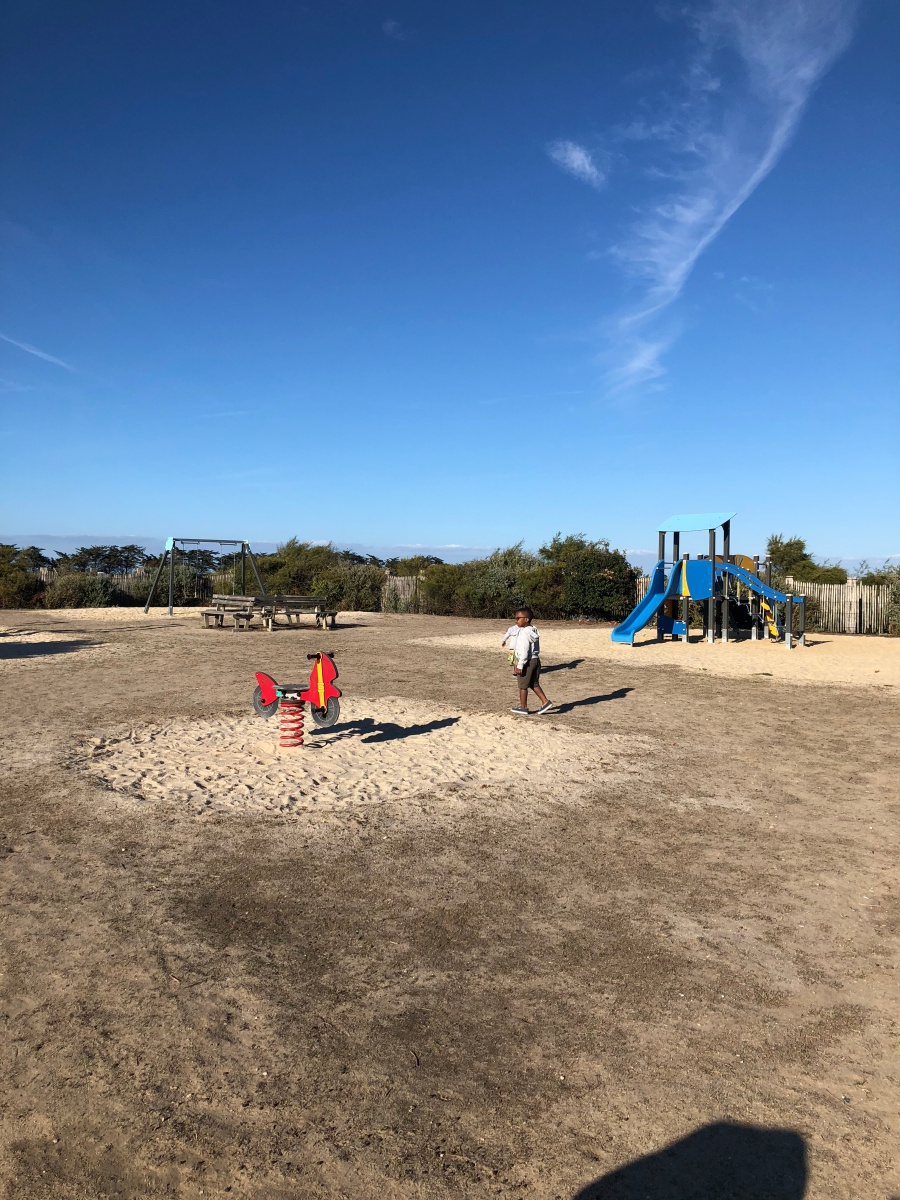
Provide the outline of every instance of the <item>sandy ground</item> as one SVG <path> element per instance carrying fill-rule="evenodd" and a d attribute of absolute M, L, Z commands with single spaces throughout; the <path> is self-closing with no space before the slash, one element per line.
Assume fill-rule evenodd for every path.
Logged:
<path fill-rule="evenodd" d="M 881 1199 L 898 1196 L 898 941 L 898 640 L 819 637 L 805 651 L 760 644 L 611 646 L 608 628 L 542 626 L 545 689 L 558 706 L 550 717 L 513 718 L 515 687 L 498 644 L 506 623 L 346 613 L 338 630 L 204 631 L 195 612 L 157 621 L 134 609 L 4 614 L 0 634 L 0 1025 L 0 1195 L 20 1200 L 138 1197 L 365 1198 L 545 1197 L 558 1200 Z M 254 670 L 298 679 L 316 648 L 336 649 L 344 694 L 340 722 L 296 751 L 278 751 L 276 723 L 250 715 Z"/>
<path fill-rule="evenodd" d="M 750 676 L 766 676 L 794 683 L 869 685 L 900 689 L 900 639 L 884 637 L 856 637 L 848 635 L 808 634 L 806 646 L 794 645 L 789 651 L 783 644 L 767 640 L 707 643 L 698 629 L 688 644 L 667 640 L 659 644 L 653 631 L 645 630 L 636 636 L 634 647 L 610 642 L 610 627 L 579 626 L 566 628 L 553 627 L 551 635 L 543 639 L 551 654 L 594 659 L 636 667 L 668 665 L 735 678 Z M 499 638 L 492 632 L 480 631 L 469 634 L 421 638 L 424 644 L 465 647 L 494 653 Z"/>
<path fill-rule="evenodd" d="M 446 811 L 468 807 L 483 789 L 491 789 L 494 812 L 502 799 L 511 815 L 518 811 L 533 773 L 551 780 L 545 794 L 558 795 L 590 783 L 593 772 L 603 771 L 609 781 L 636 770 L 641 739 L 571 733 L 551 718 L 532 724 L 506 713 L 489 716 L 390 697 L 345 700 L 340 723 L 320 731 L 307 719 L 304 752 L 280 748 L 277 718 L 267 721 L 251 716 L 135 727 L 113 736 L 91 738 L 77 758 L 90 776 L 139 800 L 156 800 L 176 805 L 199 816 L 221 813 L 265 811 L 326 815 L 337 830 L 345 826 L 349 812 L 366 821 L 369 807 L 389 805 L 393 815 L 413 809 L 429 813 L 438 804 Z"/>

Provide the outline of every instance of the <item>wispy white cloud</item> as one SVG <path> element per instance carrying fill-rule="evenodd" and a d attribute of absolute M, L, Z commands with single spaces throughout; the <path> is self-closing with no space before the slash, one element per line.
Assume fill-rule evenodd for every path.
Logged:
<path fill-rule="evenodd" d="M 643 114 L 609 134 L 629 163 L 656 186 L 652 200 L 641 208 L 609 253 L 637 293 L 638 300 L 609 326 L 608 384 L 616 392 L 657 379 L 665 372 L 660 358 L 673 339 L 655 333 L 660 316 L 679 298 L 697 261 L 779 161 L 795 132 L 815 86 L 850 41 L 857 0 L 713 0 L 679 10 L 691 30 L 688 62 L 676 86 L 644 106 Z"/>
<path fill-rule="evenodd" d="M 616 347 L 616 363 L 608 368 L 605 377 L 607 393 L 610 397 L 616 396 L 638 385 L 651 385 L 665 373 L 661 363 L 662 356 L 675 340 L 674 336 L 649 338 L 635 334 L 620 338 Z"/>
<path fill-rule="evenodd" d="M 38 390 L 34 385 L 21 384 L 15 381 L 3 378 L 5 379 L 0 379 L 0 393 L 23 393 L 32 392 Z"/>
<path fill-rule="evenodd" d="M 48 354 L 36 347 L 30 344 L 21 342 L 0 332 L 0 339 L 16 347 L 25 352 L 64 369 L 71 372 L 76 373 L 77 369 L 73 366 L 60 359 Z"/>
<path fill-rule="evenodd" d="M 408 35 L 398 21 L 388 18 L 382 23 L 382 31 L 386 38 L 395 41 L 404 41 L 408 40 Z"/>
<path fill-rule="evenodd" d="M 603 187 L 606 181 L 606 174 L 598 167 L 589 151 L 583 146 L 570 140 L 561 140 L 548 144 L 547 152 L 551 159 L 565 171 L 582 181 L 596 188 Z"/>

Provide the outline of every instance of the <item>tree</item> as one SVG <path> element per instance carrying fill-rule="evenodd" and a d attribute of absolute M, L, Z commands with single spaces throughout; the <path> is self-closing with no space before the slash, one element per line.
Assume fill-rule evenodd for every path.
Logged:
<path fill-rule="evenodd" d="M 807 549 L 806 540 L 795 535 L 786 539 L 783 534 L 773 534 L 768 537 L 766 552 L 776 572 L 802 582 L 847 583 L 847 571 L 837 565 L 816 563 Z"/>
<path fill-rule="evenodd" d="M 43 567 L 49 567 L 54 565 L 54 560 L 45 554 L 42 548 L 34 546 L 28 546 L 17 551 L 17 562 L 25 569 L 33 572 Z"/>
<path fill-rule="evenodd" d="M 389 569 L 393 576 L 416 576 L 429 567 L 443 564 L 443 559 L 433 555 L 416 555 L 404 558 L 392 558 L 385 561 L 384 566 Z"/>
<path fill-rule="evenodd" d="M 128 574 L 142 567 L 155 556 L 148 555 L 144 547 L 134 544 L 129 544 L 115 548 L 118 552 L 118 568 L 120 573 Z"/>

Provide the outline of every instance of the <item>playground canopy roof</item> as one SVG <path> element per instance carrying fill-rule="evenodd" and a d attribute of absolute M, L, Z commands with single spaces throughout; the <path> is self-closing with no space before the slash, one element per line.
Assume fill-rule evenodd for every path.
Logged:
<path fill-rule="evenodd" d="M 720 512 L 718 513 L 681 514 L 667 518 L 659 527 L 659 532 L 663 533 L 686 532 L 713 529 L 732 519 L 737 514 L 733 512 Z"/>

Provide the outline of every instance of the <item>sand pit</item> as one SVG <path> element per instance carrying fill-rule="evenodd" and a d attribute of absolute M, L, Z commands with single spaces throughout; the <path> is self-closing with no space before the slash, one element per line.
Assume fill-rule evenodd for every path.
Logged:
<path fill-rule="evenodd" d="M 635 774 L 641 739 L 571 732 L 556 725 L 551 717 L 529 718 L 439 709 L 407 700 L 356 698 L 342 702 L 341 721 L 330 730 L 315 732 L 307 720 L 307 742 L 300 750 L 279 750 L 277 718 L 266 721 L 253 716 L 154 724 L 91 740 L 77 758 L 83 770 L 111 788 L 142 801 L 164 801 L 199 815 L 230 812 L 329 813 L 334 817 L 373 806 L 431 811 L 469 804 L 477 795 L 493 808 L 538 804 L 542 795 L 558 797 L 592 782 L 598 785 Z"/>
<path fill-rule="evenodd" d="M 641 667 L 674 666 L 728 677 L 767 676 L 788 682 L 880 687 L 900 694 L 900 638 L 820 634 L 808 634 L 808 645 L 787 650 L 784 645 L 766 641 L 716 642 L 711 645 L 701 640 L 699 630 L 690 644 L 670 642 L 656 643 L 654 631 L 644 630 L 637 636 L 635 647 L 610 642 L 610 627 L 577 626 L 569 628 L 550 626 L 541 631 L 542 658 L 546 664 L 568 659 L 594 659 Z M 483 650 L 497 656 L 504 627 L 499 622 L 495 631 L 413 639 L 420 644 Z"/>

